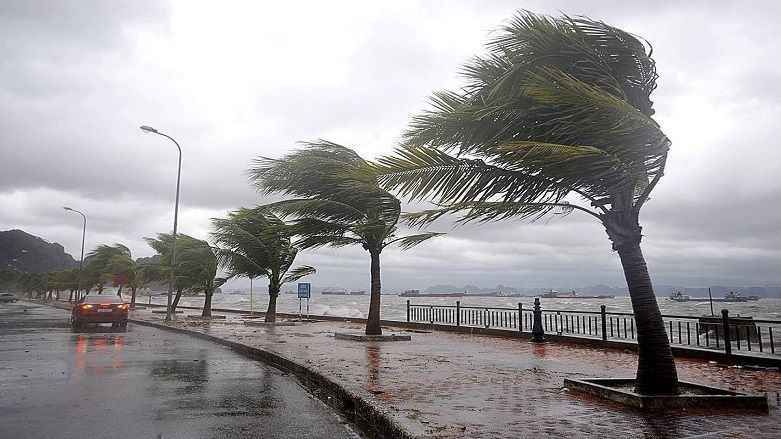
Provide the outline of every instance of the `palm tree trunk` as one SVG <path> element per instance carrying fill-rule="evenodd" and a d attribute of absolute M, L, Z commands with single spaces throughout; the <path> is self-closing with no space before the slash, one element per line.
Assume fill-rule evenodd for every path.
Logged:
<path fill-rule="evenodd" d="M 637 328 L 638 360 L 635 388 L 639 394 L 678 394 L 678 384 L 677 373 L 669 342 L 643 254 L 640 247 L 643 232 L 638 220 L 639 210 L 631 207 L 613 210 L 602 218 L 608 235 L 621 260 L 631 300 Z M 631 200 L 631 193 L 624 197 Z"/>
<path fill-rule="evenodd" d="M 212 316 L 211 312 L 212 302 L 213 289 L 211 286 L 207 286 L 204 291 L 205 295 L 204 303 L 202 313 L 202 317 L 210 317 Z"/>
<path fill-rule="evenodd" d="M 135 308 L 136 297 L 137 287 L 131 287 L 131 296 L 130 307 L 131 309 Z"/>
<path fill-rule="evenodd" d="M 177 289 L 176 293 L 172 302 L 171 309 L 172 307 L 171 312 L 175 312 L 182 294 L 182 289 Z"/>
<path fill-rule="evenodd" d="M 365 335 L 381 335 L 382 333 L 380 322 L 381 289 L 380 270 L 380 251 L 370 251 L 371 259 L 370 274 L 371 272 L 371 288 L 370 303 Z"/>
<path fill-rule="evenodd" d="M 277 299 L 279 294 L 280 286 L 270 282 L 269 287 L 269 301 L 267 309 L 265 316 L 265 322 L 269 323 L 276 321 L 276 307 Z"/>
<path fill-rule="evenodd" d="M 678 394 L 678 381 L 676 369 L 661 313 L 659 309 L 645 261 L 638 240 L 637 244 L 622 246 L 618 250 L 630 294 L 635 319 L 637 326 L 638 366 L 636 378 L 636 391 L 641 394 Z"/>

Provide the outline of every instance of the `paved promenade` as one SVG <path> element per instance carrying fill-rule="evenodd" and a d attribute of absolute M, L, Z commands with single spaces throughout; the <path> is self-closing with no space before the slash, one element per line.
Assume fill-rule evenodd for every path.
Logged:
<path fill-rule="evenodd" d="M 612 404 L 569 393 L 561 386 L 565 377 L 584 377 L 633 376 L 636 363 L 635 353 L 556 343 L 536 344 L 523 340 L 440 332 L 414 332 L 390 328 L 384 330 L 412 335 L 412 341 L 372 343 L 338 340 L 333 337 L 333 332 L 361 332 L 364 325 L 330 321 L 271 327 L 246 327 L 238 316 L 228 315 L 227 320 L 208 323 L 188 321 L 180 317 L 176 325 L 267 350 L 314 369 L 387 411 L 413 435 L 440 438 L 575 437 L 688 437 L 781 438 L 781 413 L 779 409 L 781 372 L 774 370 L 727 367 L 705 361 L 677 359 L 681 379 L 737 390 L 769 394 L 770 415 L 739 413 L 717 415 L 691 411 L 652 417 Z M 135 318 L 162 321 L 160 315 L 140 310 L 135 312 Z"/>

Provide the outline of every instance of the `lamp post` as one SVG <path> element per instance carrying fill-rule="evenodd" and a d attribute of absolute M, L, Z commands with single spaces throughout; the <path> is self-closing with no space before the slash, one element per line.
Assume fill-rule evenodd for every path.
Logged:
<path fill-rule="evenodd" d="M 83 230 L 82 237 L 81 254 L 79 266 L 79 270 L 77 282 L 77 286 L 76 297 L 74 298 L 74 302 L 78 302 L 80 294 L 82 276 L 84 253 L 85 240 L 86 228 L 86 223 L 87 221 L 86 216 L 83 212 L 64 206 L 63 208 L 64 210 L 77 213 L 81 215 L 83 219 Z"/>
<path fill-rule="evenodd" d="M 172 307 L 172 294 L 174 286 L 175 278 L 176 250 L 177 229 L 179 198 L 180 184 L 181 168 L 182 154 L 180 145 L 172 137 L 149 126 L 143 125 L 139 128 L 145 132 L 160 135 L 169 139 L 175 144 L 179 152 L 175 202 L 173 232 L 173 238 L 171 258 L 171 270 L 167 300 L 166 322 L 170 322 L 173 318 Z"/>

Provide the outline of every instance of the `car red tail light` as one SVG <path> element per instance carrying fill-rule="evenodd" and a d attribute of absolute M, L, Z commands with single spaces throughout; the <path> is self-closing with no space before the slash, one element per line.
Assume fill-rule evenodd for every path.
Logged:
<path fill-rule="evenodd" d="M 83 310 L 93 309 L 93 305 L 89 304 L 84 304 L 79 307 Z"/>
<path fill-rule="evenodd" d="M 127 310 L 129 306 L 128 304 L 119 304 L 121 305 L 117 305 L 117 308 L 121 310 Z"/>

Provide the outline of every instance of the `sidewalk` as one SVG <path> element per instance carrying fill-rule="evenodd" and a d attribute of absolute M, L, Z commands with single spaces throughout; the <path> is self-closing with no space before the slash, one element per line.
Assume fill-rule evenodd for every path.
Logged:
<path fill-rule="evenodd" d="M 442 438 L 571 437 L 698 437 L 781 438 L 781 412 L 779 408 L 781 371 L 727 367 L 691 359 L 677 359 L 680 378 L 730 389 L 769 394 L 770 415 L 741 414 L 717 415 L 692 412 L 649 417 L 613 404 L 571 394 L 561 387 L 565 377 L 634 376 L 636 354 L 618 350 L 606 350 L 560 343 L 535 344 L 522 340 L 439 332 L 410 332 L 399 328 L 394 331 L 412 335 L 412 342 L 367 343 L 334 339 L 333 332 L 362 332 L 363 325 L 329 321 L 272 327 L 244 326 L 240 317 L 229 315 L 226 320 L 207 323 L 179 318 L 175 326 L 197 331 L 274 353 L 321 373 L 390 415 L 412 435 Z M 133 318 L 160 323 L 163 317 L 146 310 L 136 310 Z"/>

